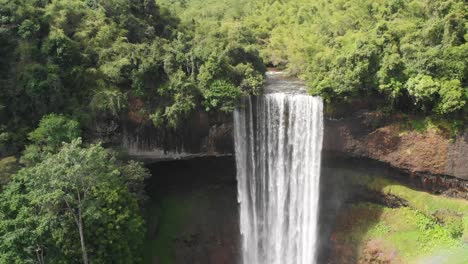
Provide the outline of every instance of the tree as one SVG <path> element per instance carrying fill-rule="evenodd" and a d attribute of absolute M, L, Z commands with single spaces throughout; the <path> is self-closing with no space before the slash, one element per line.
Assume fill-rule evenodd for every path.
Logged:
<path fill-rule="evenodd" d="M 40 122 L 38 128 L 31 132 L 28 137 L 30 141 L 34 144 L 39 146 L 50 152 L 54 152 L 59 149 L 63 142 L 67 142 L 68 143 L 75 139 L 79 137 L 81 133 L 79 125 L 77 121 L 68 118 L 62 115 L 54 114 L 50 114 L 43 117 Z"/>
<path fill-rule="evenodd" d="M 13 176 L 11 181 L 0 196 L 0 263 L 46 262 L 51 263 L 132 263 L 138 261 L 138 249 L 142 242 L 144 231 L 143 219 L 140 215 L 136 195 L 130 193 L 127 182 L 131 182 L 132 189 L 136 186 L 138 179 L 126 179 L 126 173 L 136 171 L 140 175 L 145 175 L 145 171 L 138 169 L 139 164 L 130 164 L 124 173 L 114 158 L 99 145 L 81 147 L 81 139 L 75 139 L 71 143 L 65 144 L 58 153 L 49 155 L 39 163 L 31 167 L 23 169 Z"/>
<path fill-rule="evenodd" d="M 27 135 L 32 144 L 28 145 L 25 150 L 21 159 L 22 163 L 27 164 L 33 164 L 39 162 L 47 154 L 56 153 L 60 148 L 64 142 L 69 143 L 74 139 L 78 138 L 81 134 L 79 123 L 62 115 L 50 114 L 43 117 L 39 123 L 39 127 Z"/>
<path fill-rule="evenodd" d="M 211 91 L 210 84 L 204 85 L 208 77 L 219 75 L 225 78 L 231 74 L 230 70 L 217 72 L 224 67 L 221 54 L 226 54 L 230 65 L 237 67 L 231 60 L 246 57 L 234 47 L 240 44 L 244 50 L 252 49 L 259 53 L 266 64 L 280 68 L 307 81 L 311 92 L 329 101 L 339 102 L 353 97 L 372 96 L 387 98 L 387 103 L 396 110 L 457 118 L 466 117 L 468 94 L 468 50 L 467 17 L 468 7 L 464 0 L 406 0 L 384 1 L 360 0 L 257 0 L 253 1 L 237 0 L 189 0 L 183 6 L 172 0 L 160 0 L 181 15 L 181 21 L 197 21 L 196 33 L 200 32 L 200 41 L 195 33 L 194 43 L 203 42 L 202 53 L 215 53 L 214 58 L 205 56 L 200 71 L 201 88 L 204 96 L 204 106 L 213 102 L 223 108 L 223 102 L 232 102 L 230 97 L 225 97 L 226 101 L 211 100 L 205 96 L 217 91 Z M 257 80 L 244 77 L 245 83 L 255 86 Z M 212 41 L 211 34 L 224 41 Z M 220 85 L 213 85 L 214 89 L 218 89 Z M 238 86 L 239 82 L 233 82 L 234 86 Z M 250 58 L 249 63 L 255 64 Z"/>
<path fill-rule="evenodd" d="M 15 173 L 18 169 L 16 157 L 10 156 L 8 157 L 0 158 L 0 193 L 2 189 L 4 185 L 5 185 L 9 182 L 11 175 Z"/>
<path fill-rule="evenodd" d="M 140 113 L 144 122 L 151 118 L 158 126 L 177 127 L 195 111 L 204 108 L 204 100 L 200 82 L 197 77 L 202 66 L 213 56 L 228 62 L 221 75 L 216 76 L 212 81 L 228 78 L 233 84 L 230 88 L 237 89 L 240 85 L 244 91 L 257 90 L 263 79 L 263 63 L 255 49 L 246 49 L 254 40 L 246 27 L 235 30 L 236 26 L 224 26 L 219 31 L 216 25 L 181 21 L 175 14 L 158 6 L 154 0 L 133 0 L 129 1 L 107 0 L 68 0 L 46 1 L 24 0 L 18 1 L 0 0 L 0 95 L 0 155 L 16 155 L 23 149 L 28 134 L 42 117 L 50 113 L 59 113 L 76 119 L 85 129 L 93 124 L 93 119 L 107 118 L 118 119 L 125 116 L 127 110 Z M 231 97 L 223 97 L 227 104 L 232 105 Z M 224 102 L 217 102 L 215 109 L 223 107 Z M 136 108 L 132 103 L 136 101 L 141 102 Z M 234 68 L 240 64 L 252 66 Z M 33 144 L 31 150 L 40 146 Z"/>

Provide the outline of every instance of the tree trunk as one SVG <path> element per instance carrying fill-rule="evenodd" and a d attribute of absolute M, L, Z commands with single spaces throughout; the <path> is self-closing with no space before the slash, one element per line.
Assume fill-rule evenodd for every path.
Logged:
<path fill-rule="evenodd" d="M 88 264 L 88 257 L 86 249 L 85 241 L 84 237 L 83 224 L 82 218 L 81 209 L 78 209 L 78 226 L 80 239 L 82 252 L 83 258 L 83 262 L 84 264 Z"/>
<path fill-rule="evenodd" d="M 41 246 L 37 245 L 37 247 L 35 251 L 36 251 L 36 256 L 39 264 L 43 264 L 45 263 L 44 261 L 44 257 L 43 250 Z"/>

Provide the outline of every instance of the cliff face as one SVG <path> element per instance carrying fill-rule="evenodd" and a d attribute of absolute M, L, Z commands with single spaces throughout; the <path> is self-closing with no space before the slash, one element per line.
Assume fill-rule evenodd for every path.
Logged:
<path fill-rule="evenodd" d="M 161 128 L 155 127 L 149 118 L 134 118 L 130 112 L 127 116 L 122 118 L 118 121 L 111 119 L 101 118 L 95 122 L 94 128 L 90 132 L 97 141 L 103 142 L 106 146 L 110 146 L 122 150 L 127 153 L 130 157 L 151 162 L 162 160 L 169 160 L 184 159 L 198 157 L 232 155 L 233 151 L 233 138 L 232 133 L 233 129 L 232 116 L 221 113 L 209 113 L 201 112 L 195 113 L 184 123 L 180 125 L 177 129 Z"/>
<path fill-rule="evenodd" d="M 124 149 L 132 156 L 154 160 L 161 159 L 171 159 L 186 158 L 194 156 L 213 156 L 231 154 L 233 149 L 232 130 L 232 119 L 230 115 L 218 114 L 208 114 L 204 112 L 200 112 L 193 115 L 187 122 L 183 124 L 177 129 L 163 129 L 154 127 L 151 121 L 139 123 L 129 120 L 125 121 L 122 125 L 121 143 Z"/>
<path fill-rule="evenodd" d="M 325 155 L 338 156 L 346 156 L 366 158 L 386 163 L 391 166 L 408 172 L 413 175 L 444 175 L 468 180 L 468 129 L 453 138 L 440 130 L 430 129 L 420 131 L 407 127 L 408 120 L 400 116 L 385 116 L 379 112 L 367 110 L 352 110 L 347 115 L 336 118 L 330 114 L 326 115 L 325 121 L 323 150 Z M 188 158 L 195 156 L 207 156 L 230 155 L 234 154 L 232 129 L 233 127 L 232 116 L 228 115 L 198 113 L 178 130 L 161 130 L 153 127 L 151 123 L 136 123 L 128 120 L 121 124 L 117 130 L 120 131 L 115 144 L 119 145 L 129 153 L 131 157 L 153 160 Z"/>
<path fill-rule="evenodd" d="M 347 117 L 336 119 L 326 119 L 325 125 L 324 151 L 332 155 L 345 155 L 368 158 L 386 163 L 392 166 L 409 172 L 415 175 L 421 174 L 444 175 L 456 177 L 461 179 L 468 180 L 468 129 L 454 138 L 449 137 L 442 131 L 431 129 L 424 131 L 417 131 L 413 129 L 407 129 L 401 117 L 388 118 L 377 112 L 367 111 L 358 111 Z"/>

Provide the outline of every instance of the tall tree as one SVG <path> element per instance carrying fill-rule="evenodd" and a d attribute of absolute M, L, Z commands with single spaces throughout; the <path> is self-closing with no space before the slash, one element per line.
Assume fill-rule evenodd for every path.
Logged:
<path fill-rule="evenodd" d="M 127 185 L 126 173 L 121 173 L 122 169 L 110 155 L 99 145 L 81 147 L 81 140 L 77 139 L 63 147 L 58 153 L 49 155 L 41 162 L 14 175 L 11 182 L 0 196 L 0 263 L 22 263 L 35 260 L 40 263 L 71 263 L 75 262 L 90 263 L 133 263 L 139 260 L 137 251 L 142 242 L 144 231 L 143 219 L 140 215 L 136 195 L 131 194 Z M 138 165 L 132 164 L 133 170 Z M 131 186 L 135 186 L 134 178 Z"/>

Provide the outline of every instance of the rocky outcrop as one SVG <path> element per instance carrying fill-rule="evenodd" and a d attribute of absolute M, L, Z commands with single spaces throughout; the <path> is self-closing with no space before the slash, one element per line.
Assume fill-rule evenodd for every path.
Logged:
<path fill-rule="evenodd" d="M 412 117 L 397 115 L 388 116 L 376 111 L 362 109 L 375 109 L 379 103 L 377 100 L 371 104 L 367 99 L 347 105 L 341 109 L 341 113 L 326 111 L 323 150 L 325 155 L 367 158 L 382 162 L 416 176 L 426 176 L 427 184 L 439 184 L 441 180 L 445 184 L 452 184 L 453 181 L 440 178 L 428 177 L 430 175 L 441 175 L 468 180 L 468 129 L 454 138 L 442 130 L 430 129 L 423 131 L 416 131 L 409 124 Z M 156 128 L 148 118 L 134 118 L 130 115 L 118 124 L 114 121 L 108 122 L 100 121 L 95 130 L 101 140 L 122 147 L 128 154 L 134 158 L 153 160 L 165 160 L 206 156 L 232 155 L 234 151 L 233 142 L 233 126 L 232 115 L 228 114 L 199 112 L 195 114 L 178 129 L 174 130 Z M 464 188 L 468 188 L 467 184 L 455 182 Z"/>
<path fill-rule="evenodd" d="M 424 131 L 417 131 L 408 127 L 407 122 L 404 117 L 396 116 L 388 117 L 376 111 L 361 111 L 356 112 L 349 116 L 337 119 L 326 119 L 325 124 L 324 151 L 331 155 L 346 155 L 356 157 L 368 158 L 386 163 L 392 166 L 408 172 L 414 175 L 421 175 L 425 174 L 450 176 L 468 180 L 468 130 L 455 137 L 451 137 L 441 130 L 437 129 L 428 129 Z"/>
<path fill-rule="evenodd" d="M 149 161 L 167 160 L 184 159 L 198 157 L 232 155 L 233 151 L 233 137 L 232 133 L 233 129 L 232 118 L 230 114 L 216 113 L 196 112 L 185 122 L 176 129 L 162 128 L 154 126 L 151 120 L 147 118 L 136 118 L 132 116 L 130 112 L 127 116 L 122 118 L 118 121 L 111 119 L 102 118 L 96 122 L 92 132 L 96 141 L 100 141 L 107 145 L 124 151 L 132 158 Z"/>
<path fill-rule="evenodd" d="M 176 129 L 156 128 L 151 121 L 139 123 L 129 120 L 125 121 L 122 125 L 122 131 L 121 144 L 130 156 L 155 160 L 160 159 L 172 159 L 187 158 L 195 156 L 214 156 L 231 154 L 233 149 L 232 130 L 232 120 L 230 115 L 218 114 L 209 114 L 202 111 L 192 115 L 189 120 Z"/>
<path fill-rule="evenodd" d="M 445 168 L 447 174 L 466 179 L 468 179 L 468 129 L 466 129 L 463 134 L 459 135 L 453 142 L 449 142 L 448 148 L 446 170 Z"/>

